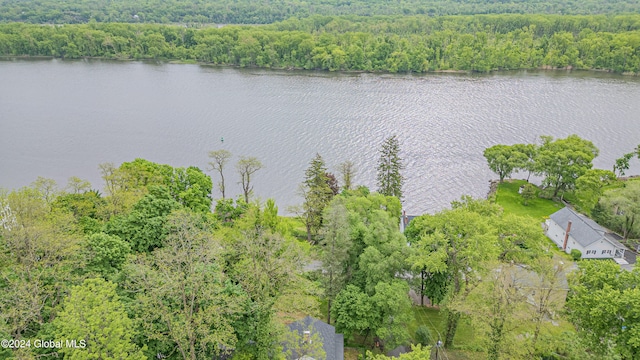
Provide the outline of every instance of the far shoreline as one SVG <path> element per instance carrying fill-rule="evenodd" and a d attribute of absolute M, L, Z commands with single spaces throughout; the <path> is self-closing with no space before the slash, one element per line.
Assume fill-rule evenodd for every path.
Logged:
<path fill-rule="evenodd" d="M 605 74 L 616 76 L 631 77 L 639 77 L 640 73 L 626 72 L 615 72 L 609 69 L 577 69 L 570 66 L 560 68 L 548 66 L 543 66 L 535 68 L 506 69 L 494 70 L 483 72 L 468 70 L 445 69 L 435 70 L 431 70 L 424 72 L 393 72 L 381 70 L 380 71 L 352 70 L 347 69 L 343 70 L 308 69 L 296 67 L 271 67 L 249 66 L 242 66 L 230 64 L 221 64 L 202 62 L 195 60 L 165 59 L 156 59 L 144 58 L 140 59 L 126 58 L 90 57 L 67 58 L 54 56 L 9 55 L 0 55 L 0 61 L 15 60 L 52 60 L 75 61 L 92 60 L 118 62 L 135 62 L 165 64 L 174 64 L 178 65 L 182 64 L 224 68 L 243 69 L 254 69 L 284 71 L 313 72 L 318 72 L 330 74 L 369 74 L 392 75 L 416 75 L 439 74 L 476 75 L 505 74 L 512 72 L 525 72 L 530 71 L 534 72 L 563 73 L 582 73 Z"/>

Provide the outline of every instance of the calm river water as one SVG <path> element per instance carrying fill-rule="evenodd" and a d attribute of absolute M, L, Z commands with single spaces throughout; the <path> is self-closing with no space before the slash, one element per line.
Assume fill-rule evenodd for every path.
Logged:
<path fill-rule="evenodd" d="M 495 177 L 488 168 L 481 152 L 491 145 L 535 141 L 540 134 L 562 137 L 575 133 L 594 142 L 601 150 L 595 167 L 610 169 L 615 159 L 640 143 L 640 79 L 592 73 L 519 72 L 488 75 L 461 75 L 441 74 L 421 75 L 341 74 L 232 69 L 202 66 L 95 61 L 11 60 L 0 62 L 0 187 L 15 188 L 30 184 L 38 176 L 52 178 L 64 185 L 68 177 L 77 176 L 91 181 L 95 188 L 103 188 L 97 165 L 104 162 L 122 163 L 138 157 L 175 166 L 195 165 L 206 169 L 209 150 L 226 148 L 236 155 L 257 156 L 266 166 L 255 175 L 255 193 L 260 199 L 275 198 L 281 210 L 302 201 L 295 192 L 313 155 L 320 152 L 332 171 L 341 161 L 352 160 L 357 164 L 356 182 L 375 188 L 375 167 L 379 147 L 385 136 L 398 135 L 406 165 L 405 208 L 413 214 L 438 211 L 462 195 L 486 196 L 489 180 Z M 630 173 L 640 174 L 640 163 L 634 159 Z M 234 183 L 230 193 L 240 195 L 240 187 Z M 230 181 L 237 182 L 237 176 L 229 174 Z"/>

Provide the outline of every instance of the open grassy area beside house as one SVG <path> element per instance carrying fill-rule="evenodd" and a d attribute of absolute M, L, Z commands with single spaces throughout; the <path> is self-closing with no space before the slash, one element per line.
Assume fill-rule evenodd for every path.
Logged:
<path fill-rule="evenodd" d="M 419 326 L 426 325 L 430 330 L 434 342 L 437 341 L 439 337 L 444 342 L 444 337 L 446 316 L 445 312 L 436 308 L 428 307 L 414 306 L 412 310 L 414 314 L 414 320 L 408 324 L 408 329 L 413 339 Z M 477 348 L 477 344 L 475 344 L 475 339 L 472 328 L 468 321 L 462 318 L 458 327 L 454 341 L 455 346 L 459 348 Z"/>
<path fill-rule="evenodd" d="M 454 340 L 456 349 L 454 350 L 446 350 L 449 360 L 469 360 L 484 359 L 486 354 L 475 351 L 479 349 L 480 345 L 474 335 L 472 325 L 462 317 Z M 419 326 L 426 325 L 430 331 L 434 342 L 438 340 L 439 334 L 441 334 L 440 338 L 443 340 L 446 316 L 444 312 L 436 308 L 428 307 L 414 306 L 412 310 L 414 317 L 407 327 L 414 343 L 415 341 L 415 334 Z M 351 359 L 356 360 L 359 354 L 363 354 L 363 350 L 372 350 L 370 346 L 363 347 L 351 339 L 345 339 L 345 360 Z M 327 307 L 327 301 L 322 299 L 320 309 L 322 321 L 326 321 Z M 379 353 L 374 350 L 373 353 Z"/>
<path fill-rule="evenodd" d="M 528 205 L 524 205 L 524 198 L 518 193 L 519 187 L 528 183 L 524 180 L 508 180 L 499 184 L 495 196 L 496 203 L 503 207 L 504 211 L 510 213 L 523 216 L 530 216 L 537 219 L 543 220 L 553 213 L 565 207 L 562 203 L 553 200 L 538 198 L 539 190 L 536 194 L 536 197 L 528 201 Z"/>

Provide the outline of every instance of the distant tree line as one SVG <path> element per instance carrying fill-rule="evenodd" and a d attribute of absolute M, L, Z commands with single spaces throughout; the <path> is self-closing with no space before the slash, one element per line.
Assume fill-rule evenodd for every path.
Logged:
<path fill-rule="evenodd" d="M 233 26 L 197 30 L 178 26 L 118 24 L 98 24 L 53 26 L 31 25 L 17 23 L 0 25 L 0 56 L 48 56 L 64 58 L 98 57 L 112 59 L 167 59 L 246 67 L 251 67 L 345 71 L 421 72 L 451 70 L 486 72 L 496 70 L 550 68 L 599 69 L 620 72 L 638 73 L 640 69 L 640 16 L 602 17 L 567 17 L 508 16 L 442 18 L 434 22 L 425 17 L 388 18 L 363 21 L 344 18 L 318 18 L 290 21 L 261 27 Z"/>
<path fill-rule="evenodd" d="M 211 23 L 234 24 L 265 24 L 283 20 L 293 16 L 304 17 L 315 15 L 358 15 L 362 16 L 383 15 L 428 15 L 432 16 L 512 13 L 513 14 L 533 13 L 542 14 L 605 14 L 636 13 L 640 11 L 640 3 L 632 0 L 587 0 L 576 2 L 561 0 L 520 0 L 504 1 L 482 0 L 460 1 L 434 0 L 429 1 L 411 0 L 402 0 L 391 2 L 380 0 L 354 0 L 350 1 L 334 0 L 312 0 L 308 1 L 290 0 L 269 1 L 229 0 L 188 1 L 170 0 L 129 1 L 125 0 L 94 0 L 82 1 L 46 0 L 35 2 L 28 2 L 17 0 L 7 0 L 0 3 L 0 22 L 56 23 L 119 22 L 174 23 L 206 24 Z"/>

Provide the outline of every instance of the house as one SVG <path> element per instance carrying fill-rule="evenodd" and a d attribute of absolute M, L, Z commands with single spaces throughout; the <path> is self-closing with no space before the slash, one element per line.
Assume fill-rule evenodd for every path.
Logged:
<path fill-rule="evenodd" d="M 335 327 L 312 317 L 308 316 L 303 319 L 288 325 L 290 331 L 297 330 L 303 337 L 308 336 L 310 332 L 318 334 L 322 342 L 324 351 L 326 355 L 325 360 L 344 360 L 344 338 L 343 334 L 336 334 Z M 314 359 L 308 356 L 297 357 L 293 353 L 293 359 L 316 360 L 321 360 L 319 359 Z"/>
<path fill-rule="evenodd" d="M 615 260 L 623 258 L 626 247 L 618 241 L 623 239 L 616 234 L 599 225 L 594 221 L 584 215 L 580 214 L 569 208 L 566 207 L 554 213 L 553 213 L 545 223 L 546 233 L 549 238 L 561 249 L 568 253 L 573 249 L 578 249 L 581 253 L 583 258 L 611 258 Z"/>
<path fill-rule="evenodd" d="M 408 215 L 407 216 L 406 211 L 403 210 L 400 221 L 400 230 L 403 234 L 404 232 L 404 231 L 411 221 L 417 216 L 412 215 Z"/>

